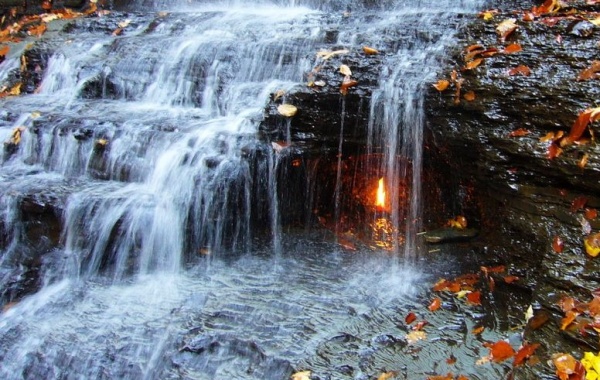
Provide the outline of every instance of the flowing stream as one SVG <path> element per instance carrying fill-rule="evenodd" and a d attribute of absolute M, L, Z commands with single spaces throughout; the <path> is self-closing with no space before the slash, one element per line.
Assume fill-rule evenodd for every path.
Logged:
<path fill-rule="evenodd" d="M 434 80 L 464 14 L 472 14 L 480 4 L 475 0 L 376 1 L 372 2 L 217 2 L 138 1 L 104 16 L 55 22 L 33 48 L 48 58 L 37 93 L 1 99 L 0 140 L 10 141 L 18 127 L 22 133 L 19 145 L 6 144 L 0 174 L 0 227 L 1 231 L 0 284 L 5 310 L 0 316 L 0 378 L 7 379 L 286 379 L 296 370 L 310 369 L 323 378 L 372 378 L 385 371 L 400 371 L 408 379 L 448 370 L 443 350 L 433 347 L 419 359 L 406 346 L 400 326 L 406 313 L 421 306 L 417 296 L 429 283 L 428 270 L 418 268 L 416 233 L 420 229 L 421 144 L 423 125 L 423 93 Z M 382 155 L 377 169 L 392 193 L 408 182 L 408 198 L 391 197 L 392 254 L 368 250 L 349 253 L 340 249 L 330 231 L 310 227 L 282 228 L 287 211 L 278 195 L 287 178 L 277 174 L 282 158 L 259 133 L 268 103 L 279 89 L 289 93 L 306 85 L 306 74 L 315 67 L 317 50 L 334 47 L 359 50 L 364 44 L 381 49 L 384 62 L 371 98 L 366 151 Z M 462 342 L 453 355 L 472 356 L 473 338 L 464 338 L 469 323 L 450 320 L 437 333 L 437 340 L 451 345 Z M 24 43 L 15 46 L 0 67 L 0 81 L 7 82 L 20 65 L 20 55 L 32 47 Z M 496 378 L 499 370 L 464 368 L 474 379 Z M 289 189 L 289 198 L 297 191 L 311 192 L 319 179 L 308 176 L 303 189 Z M 130 20 L 122 36 L 111 35 L 119 22 Z M 295 144 L 289 120 L 285 120 L 286 139 Z M 344 151 L 342 131 L 338 150 Z"/>

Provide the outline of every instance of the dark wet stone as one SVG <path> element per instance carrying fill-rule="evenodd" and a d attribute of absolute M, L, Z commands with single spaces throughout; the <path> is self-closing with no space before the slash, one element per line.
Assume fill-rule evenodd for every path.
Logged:
<path fill-rule="evenodd" d="M 584 37 L 586 38 L 592 36 L 595 28 L 595 25 L 588 21 L 582 20 L 577 20 L 569 24 L 566 29 L 569 34 L 580 37 Z"/>
<path fill-rule="evenodd" d="M 424 234 L 424 238 L 426 242 L 431 243 L 439 243 L 459 241 L 463 241 L 468 240 L 473 238 L 478 235 L 478 230 L 469 228 L 460 229 L 454 228 L 444 228 L 440 229 L 428 231 Z"/>

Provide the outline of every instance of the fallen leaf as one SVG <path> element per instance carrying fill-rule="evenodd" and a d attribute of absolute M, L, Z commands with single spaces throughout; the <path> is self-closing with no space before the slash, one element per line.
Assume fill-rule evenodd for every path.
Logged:
<path fill-rule="evenodd" d="M 502 50 L 503 53 L 508 54 L 512 54 L 523 51 L 521 45 L 514 43 L 516 44 L 511 44 L 506 47 Z"/>
<path fill-rule="evenodd" d="M 463 95 L 464 99 L 470 102 L 475 100 L 476 96 L 474 91 L 468 91 Z"/>
<path fill-rule="evenodd" d="M 427 336 L 427 334 L 423 331 L 412 331 L 407 334 L 405 338 L 406 338 L 408 344 L 413 344 L 417 342 L 422 340 L 426 340 Z"/>
<path fill-rule="evenodd" d="M 485 327 L 483 326 L 478 326 L 480 327 L 476 327 L 472 330 L 472 334 L 477 335 L 481 334 L 484 331 Z"/>
<path fill-rule="evenodd" d="M 0 48 L 0 56 L 6 56 L 10 50 L 10 46 L 6 45 L 5 45 L 1 47 Z"/>
<path fill-rule="evenodd" d="M 502 273 L 506 271 L 506 267 L 503 265 L 498 265 L 500 266 L 491 267 L 481 266 L 480 269 L 486 276 L 489 273 Z"/>
<path fill-rule="evenodd" d="M 522 365 L 525 361 L 525 360 L 531 356 L 532 356 L 535 351 L 540 345 L 541 344 L 535 343 L 531 344 L 526 344 L 521 347 L 517 352 L 515 355 L 514 359 L 513 364 L 515 367 Z"/>
<path fill-rule="evenodd" d="M 514 282 L 519 280 L 519 277 L 517 276 L 506 276 L 503 278 L 505 283 L 510 284 Z"/>
<path fill-rule="evenodd" d="M 288 142 L 280 141 L 278 142 L 271 142 L 272 147 L 275 152 L 278 153 L 279 153 L 289 146 Z"/>
<path fill-rule="evenodd" d="M 32 36 L 41 37 L 45 32 L 47 28 L 45 23 L 40 23 L 39 25 L 31 27 L 27 30 L 27 33 Z"/>
<path fill-rule="evenodd" d="M 522 20 L 528 22 L 534 21 L 536 16 L 532 13 L 534 12 L 524 12 L 523 15 Z"/>
<path fill-rule="evenodd" d="M 585 250 L 588 255 L 592 257 L 597 257 L 600 252 L 600 231 L 599 233 L 591 234 L 585 237 L 584 240 L 584 244 Z"/>
<path fill-rule="evenodd" d="M 512 18 L 510 18 L 505 20 L 498 24 L 496 28 L 496 32 L 499 36 L 501 41 L 505 41 L 506 38 L 513 32 L 517 29 L 516 19 Z"/>
<path fill-rule="evenodd" d="M 19 126 L 19 127 L 14 128 L 10 138 L 7 142 L 8 144 L 17 145 L 21 142 L 22 132 L 26 130 L 27 129 L 23 126 Z"/>
<path fill-rule="evenodd" d="M 587 164 L 589 157 L 588 153 L 584 154 L 578 163 L 578 166 L 582 169 L 584 169 Z"/>
<path fill-rule="evenodd" d="M 503 340 L 493 343 L 484 343 L 484 346 L 490 350 L 490 357 L 493 362 L 499 363 L 514 356 L 515 352 L 511 345 L 507 342 Z"/>
<path fill-rule="evenodd" d="M 405 318 L 405 322 L 408 324 L 410 324 L 416 320 L 417 318 L 417 317 L 414 312 L 410 312 Z"/>
<path fill-rule="evenodd" d="M 436 375 L 427 377 L 427 380 L 453 380 L 454 377 L 452 373 L 449 373 L 445 375 Z"/>
<path fill-rule="evenodd" d="M 547 154 L 547 158 L 549 159 L 553 159 L 561 155 L 563 151 L 557 144 L 556 144 L 553 143 L 548 146 Z"/>
<path fill-rule="evenodd" d="M 305 370 L 307 371 L 303 371 L 297 372 L 291 375 L 291 380 L 310 380 L 311 372 L 310 370 Z"/>
<path fill-rule="evenodd" d="M 599 77 L 598 72 L 600 72 L 600 61 L 596 60 L 591 62 L 591 66 L 587 68 L 580 72 L 578 76 L 577 77 L 577 81 L 581 81 L 600 78 Z"/>
<path fill-rule="evenodd" d="M 588 200 L 588 198 L 584 196 L 579 196 L 575 198 L 574 198 L 571 204 L 570 211 L 572 212 L 576 212 L 584 208 Z"/>
<path fill-rule="evenodd" d="M 393 379 L 397 374 L 398 373 L 394 371 L 390 371 L 388 372 L 383 373 L 376 379 L 379 380 L 386 380 Z"/>
<path fill-rule="evenodd" d="M 560 330 L 564 330 L 579 316 L 579 312 L 573 310 L 569 310 L 568 312 L 567 310 L 565 317 L 561 319 L 561 323 Z"/>
<path fill-rule="evenodd" d="M 558 34 L 557 33 L 555 40 L 558 44 L 562 44 L 563 40 L 562 35 Z"/>
<path fill-rule="evenodd" d="M 564 248 L 564 243 L 561 237 L 557 236 L 556 236 L 553 238 L 552 247 L 555 253 L 562 253 L 562 252 Z"/>
<path fill-rule="evenodd" d="M 592 208 L 586 208 L 584 212 L 585 218 L 589 220 L 593 220 L 597 218 L 598 214 L 597 210 Z"/>
<path fill-rule="evenodd" d="M 283 116 L 288 117 L 292 117 L 296 114 L 298 109 L 294 106 L 290 104 L 282 104 L 277 107 L 277 109 L 278 113 Z"/>
<path fill-rule="evenodd" d="M 349 53 L 349 50 L 345 49 L 339 49 L 341 50 L 330 51 L 322 50 L 316 53 L 317 57 L 321 58 L 324 60 L 328 60 L 334 56 L 339 55 L 345 54 Z"/>
<path fill-rule="evenodd" d="M 356 86 L 358 83 L 357 81 L 350 78 L 350 76 L 345 76 L 342 83 L 340 87 L 340 93 L 345 96 L 347 93 L 349 88 L 352 87 Z"/>
<path fill-rule="evenodd" d="M 352 74 L 351 70 L 348 65 L 342 64 L 339 69 L 339 72 L 344 75 L 347 76 L 351 76 Z"/>
<path fill-rule="evenodd" d="M 538 16 L 545 14 L 552 13 L 556 13 L 560 8 L 560 4 L 559 0 L 546 0 L 542 5 L 538 6 L 534 6 L 532 9 L 532 13 Z"/>
<path fill-rule="evenodd" d="M 468 224 L 467 220 L 464 216 L 460 215 L 452 219 L 450 219 L 446 222 L 446 226 L 451 228 L 462 229 L 466 228 Z"/>
<path fill-rule="evenodd" d="M 578 368 L 578 364 L 585 371 L 583 367 L 572 355 L 564 353 L 557 353 L 552 356 L 552 361 L 556 369 L 556 373 L 560 380 L 573 380 L 570 375 L 576 374 L 582 371 Z M 582 377 L 576 379 L 580 379 L 583 380 L 583 377 Z"/>
<path fill-rule="evenodd" d="M 581 360 L 581 363 L 586 370 L 586 379 L 598 379 L 600 376 L 600 356 L 596 355 L 591 352 L 584 352 L 584 356 Z"/>
<path fill-rule="evenodd" d="M 433 87 L 437 90 L 441 92 L 445 90 L 449 87 L 450 83 L 448 80 L 447 80 L 441 79 L 443 80 L 440 80 L 434 84 L 433 83 Z"/>
<path fill-rule="evenodd" d="M 285 95 L 286 91 L 282 89 L 278 89 L 273 95 L 273 100 L 276 101 Z"/>
<path fill-rule="evenodd" d="M 469 293 L 466 297 L 468 302 L 475 305 L 481 305 L 481 295 L 480 291 L 476 291 Z"/>
<path fill-rule="evenodd" d="M 550 316 L 548 312 L 543 310 L 540 310 L 535 313 L 534 313 L 532 317 L 528 319 L 527 323 L 527 327 L 533 330 L 539 329 L 541 327 L 545 324 L 550 320 Z"/>
<path fill-rule="evenodd" d="M 483 58 L 477 58 L 466 63 L 466 64 L 463 69 L 464 70 L 471 70 L 477 67 L 483 62 Z"/>
<path fill-rule="evenodd" d="M 450 365 L 452 365 L 456 363 L 457 359 L 454 355 L 451 354 L 449 358 L 446 359 L 446 363 Z"/>
<path fill-rule="evenodd" d="M 441 299 L 439 298 L 435 298 L 428 307 L 429 310 L 433 312 L 437 310 L 441 307 Z"/>
<path fill-rule="evenodd" d="M 569 135 L 561 140 L 561 147 L 577 141 L 580 139 L 587 128 L 589 124 L 597 120 L 600 116 L 600 107 L 595 108 L 589 108 L 581 112 L 571 128 Z"/>
<path fill-rule="evenodd" d="M 519 74 L 519 75 L 528 76 L 531 74 L 531 70 L 526 66 L 524 65 L 520 65 L 516 67 L 509 70 L 508 73 L 509 76 L 513 76 Z"/>
<path fill-rule="evenodd" d="M 373 48 L 367 46 L 363 46 L 363 52 L 367 55 L 374 55 L 379 54 L 379 51 Z"/>
<path fill-rule="evenodd" d="M 518 128 L 518 129 L 513 131 L 509 133 L 508 137 L 523 137 L 528 135 L 532 132 L 524 128 Z"/>
<path fill-rule="evenodd" d="M 422 330 L 425 326 L 429 324 L 430 323 L 424 320 L 422 321 L 420 321 L 412 328 L 414 331 L 418 331 Z"/>

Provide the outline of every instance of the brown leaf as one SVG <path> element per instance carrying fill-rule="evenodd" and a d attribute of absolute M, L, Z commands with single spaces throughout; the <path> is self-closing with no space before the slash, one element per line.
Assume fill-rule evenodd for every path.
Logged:
<path fill-rule="evenodd" d="M 589 156 L 586 152 L 582 157 L 578 163 L 578 166 L 582 169 L 584 169 L 588 162 Z"/>
<path fill-rule="evenodd" d="M 457 359 L 454 355 L 451 354 L 449 358 L 446 359 L 446 363 L 450 365 L 452 365 L 456 363 Z"/>
<path fill-rule="evenodd" d="M 574 358 L 569 354 L 561 353 L 557 353 L 552 356 L 552 361 L 556 369 L 556 373 L 560 380 L 571 380 L 576 378 L 572 377 L 570 376 L 579 372 L 578 368 L 583 366 Z M 584 371 L 585 374 L 585 368 Z"/>
<path fill-rule="evenodd" d="M 428 307 L 429 310 L 433 312 L 437 310 L 441 307 L 441 299 L 439 298 L 435 298 Z"/>
<path fill-rule="evenodd" d="M 405 318 L 405 322 L 408 324 L 410 324 L 416 320 L 417 318 L 417 317 L 414 312 L 410 312 Z"/>
<path fill-rule="evenodd" d="M 506 276 L 503 278 L 505 283 L 510 284 L 514 282 L 519 280 L 519 278 L 520 277 L 516 276 L 508 275 L 510 276 Z"/>
<path fill-rule="evenodd" d="M 571 297 L 563 297 L 559 302 L 558 304 L 562 311 L 565 313 L 574 309 L 575 309 L 575 299 Z"/>
<path fill-rule="evenodd" d="M 540 345 L 541 344 L 535 343 L 533 344 L 526 344 L 521 347 L 516 354 L 514 360 L 513 365 L 516 367 L 522 365 L 525 361 L 525 360 L 531 356 L 532 356 L 535 351 Z"/>
<path fill-rule="evenodd" d="M 481 266 L 480 268 L 482 272 L 486 275 L 489 273 L 501 273 L 506 271 L 506 267 L 503 265 L 498 265 L 500 266 L 491 267 Z"/>
<path fill-rule="evenodd" d="M 531 70 L 526 66 L 524 65 L 520 65 L 516 67 L 509 70 L 508 73 L 509 76 L 513 76 L 519 74 L 519 75 L 528 76 L 531 74 Z"/>
<path fill-rule="evenodd" d="M 467 91 L 463 96 L 464 99 L 470 102 L 475 100 L 476 96 L 474 91 Z"/>
<path fill-rule="evenodd" d="M 453 380 L 454 377 L 453 374 L 449 373 L 445 375 L 436 375 L 427 377 L 427 380 Z"/>
<path fill-rule="evenodd" d="M 535 312 L 534 316 L 530 318 L 527 322 L 527 327 L 533 330 L 535 330 L 543 326 L 543 325 L 549 321 L 550 317 L 549 313 L 547 311 L 541 310 L 536 312 Z"/>
<path fill-rule="evenodd" d="M 499 363 L 514 356 L 515 352 L 511 345 L 507 342 L 503 340 L 493 343 L 484 343 L 484 346 L 488 348 L 490 351 L 491 360 L 497 363 Z"/>
<path fill-rule="evenodd" d="M 533 12 L 524 12 L 523 15 L 522 20 L 526 22 L 530 22 L 535 20 L 535 14 L 534 16 Z"/>
<path fill-rule="evenodd" d="M 506 54 L 511 54 L 519 52 L 523 51 L 522 50 L 522 46 L 516 43 L 515 44 L 511 44 L 504 48 L 502 52 Z"/>
<path fill-rule="evenodd" d="M 552 247 L 555 253 L 560 253 L 563 251 L 564 247 L 564 243 L 561 237 L 557 236 L 556 236 L 553 238 Z"/>
<path fill-rule="evenodd" d="M 598 72 L 600 72 L 600 61 L 596 60 L 591 62 L 591 66 L 587 68 L 580 72 L 577 78 L 577 81 L 581 81 L 600 78 L 599 77 Z"/>
<path fill-rule="evenodd" d="M 584 196 L 579 196 L 575 198 L 574 198 L 571 204 L 570 211 L 572 212 L 576 212 L 584 208 L 588 200 L 588 198 Z"/>
<path fill-rule="evenodd" d="M 579 314 L 579 312 L 572 310 L 568 311 L 567 310 L 565 317 L 561 319 L 561 323 L 560 330 L 564 330 L 576 319 Z"/>
<path fill-rule="evenodd" d="M 379 54 L 379 51 L 371 47 L 365 46 L 363 46 L 363 52 L 367 55 L 374 55 Z"/>
<path fill-rule="evenodd" d="M 433 83 L 433 87 L 437 90 L 441 92 L 445 90 L 449 87 L 450 83 L 448 80 L 440 79 L 442 80 L 440 80 L 434 84 Z"/>

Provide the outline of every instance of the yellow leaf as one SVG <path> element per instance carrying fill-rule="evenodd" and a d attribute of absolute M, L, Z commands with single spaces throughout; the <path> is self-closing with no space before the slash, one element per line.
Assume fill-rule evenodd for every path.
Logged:
<path fill-rule="evenodd" d="M 599 378 L 600 372 L 600 356 L 596 355 L 591 352 L 585 352 L 583 358 L 581 359 L 581 363 L 586 370 L 586 380 L 595 380 Z"/>
<path fill-rule="evenodd" d="M 585 250 L 588 255 L 592 257 L 597 257 L 600 252 L 600 233 L 596 233 L 586 236 L 584 239 L 584 244 Z"/>
<path fill-rule="evenodd" d="M 343 64 L 342 64 L 339 69 L 340 73 L 346 76 L 351 76 L 352 74 L 351 70 L 347 65 Z"/>
<path fill-rule="evenodd" d="M 600 17 L 598 17 L 592 20 L 590 20 L 588 21 L 595 25 L 598 26 L 600 26 Z"/>
<path fill-rule="evenodd" d="M 291 375 L 291 380 L 310 380 L 311 372 L 310 370 L 305 370 L 307 371 L 300 371 L 295 373 Z"/>
<path fill-rule="evenodd" d="M 379 53 L 379 51 L 373 48 L 366 46 L 363 47 L 363 52 L 368 55 L 375 55 Z"/>
<path fill-rule="evenodd" d="M 317 57 L 319 57 L 323 59 L 323 60 L 327 60 L 336 55 L 346 54 L 350 52 L 346 49 L 340 49 L 342 50 L 330 51 L 322 50 L 318 52 L 317 53 Z"/>
<path fill-rule="evenodd" d="M 297 112 L 297 107 L 294 106 L 290 104 L 282 104 L 277 107 L 278 112 L 283 116 L 288 117 L 293 117 Z"/>
<path fill-rule="evenodd" d="M 394 378 L 397 374 L 397 372 L 391 371 L 390 372 L 386 372 L 381 374 L 377 379 L 378 380 L 388 380 Z"/>
<path fill-rule="evenodd" d="M 482 14 L 482 18 L 486 21 L 492 20 L 494 16 L 492 12 L 487 11 Z"/>
<path fill-rule="evenodd" d="M 462 290 L 457 293 L 456 294 L 457 298 L 459 298 L 459 299 L 464 297 L 468 294 L 472 292 L 468 290 Z"/>
<path fill-rule="evenodd" d="M 408 343 L 409 344 L 413 344 L 421 340 L 425 340 L 427 337 L 426 332 L 418 330 L 420 331 L 412 331 L 406 335 L 406 339 Z"/>
<path fill-rule="evenodd" d="M 503 42 L 513 31 L 517 29 L 516 19 L 512 18 L 510 18 L 505 20 L 498 24 L 496 28 L 496 32 L 500 37 L 500 38 Z"/>

